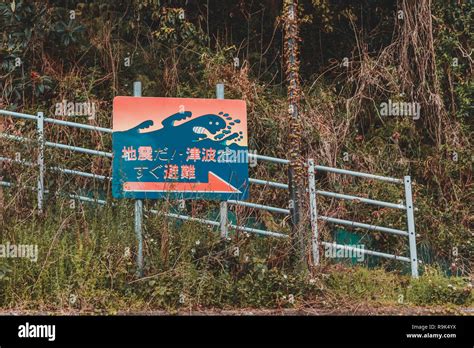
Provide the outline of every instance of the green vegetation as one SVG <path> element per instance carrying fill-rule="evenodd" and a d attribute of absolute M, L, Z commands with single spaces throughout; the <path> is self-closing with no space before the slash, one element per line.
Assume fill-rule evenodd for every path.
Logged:
<path fill-rule="evenodd" d="M 128 206 L 94 208 L 85 206 L 69 207 L 69 201 L 62 201 L 59 209 L 53 208 L 47 212 L 49 219 L 13 219 L 3 232 L 3 240 L 37 244 L 39 249 L 38 261 L 0 259 L 0 307 L 6 310 L 77 311 L 96 313 L 115 313 L 119 311 L 167 310 L 172 312 L 184 309 L 297 308 L 325 305 L 333 309 L 349 302 L 398 306 L 402 308 L 406 305 L 452 305 L 471 306 L 473 299 L 468 279 L 457 277 L 445 277 L 431 270 L 415 281 L 400 273 L 362 267 L 347 268 L 340 265 L 326 265 L 314 274 L 295 273 L 280 252 L 286 249 L 285 241 L 232 234 L 232 241 L 220 241 L 218 231 L 193 223 L 180 223 L 152 215 L 146 220 L 145 251 L 145 278 L 136 278 L 134 255 L 129 246 L 134 244 L 132 217 Z"/>
<path fill-rule="evenodd" d="M 472 1 L 436 0 L 430 9 L 425 2 L 300 0 L 300 33 L 302 160 L 314 158 L 319 164 L 396 177 L 411 175 L 414 185 L 415 216 L 421 277 L 411 281 L 405 265 L 381 259 L 376 268 L 344 266 L 325 259 L 322 266 L 300 274 L 289 264 L 290 242 L 233 232 L 231 241 L 221 241 L 216 230 L 195 223 L 181 222 L 147 213 L 145 224 L 145 277 L 136 277 L 132 203 L 111 201 L 109 183 L 48 171 L 46 179 L 48 194 L 45 214 L 36 215 L 35 193 L 25 186 L 36 186 L 36 169 L 5 162 L 1 168 L 2 180 L 20 184 L 2 191 L 0 228 L 0 243 L 38 244 L 39 261 L 0 259 L 0 309 L 71 310 L 106 313 L 159 309 L 170 310 L 212 308 L 294 308 L 315 307 L 343 308 L 349 302 L 377 303 L 392 306 L 421 305 L 472 306 L 472 260 L 474 249 L 472 234 L 472 122 L 473 72 L 472 51 Z M 11 0 L 0 3 L 0 76 L 0 108 L 29 113 L 43 112 L 53 118 L 56 103 L 89 101 L 98 105 L 95 120 L 62 118 L 111 128 L 112 98 L 117 95 L 130 95 L 133 81 L 142 80 L 144 96 L 215 97 L 215 83 L 225 82 L 225 97 L 247 100 L 250 148 L 268 156 L 288 157 L 290 133 L 282 48 L 281 3 L 271 0 L 255 2 L 212 2 L 208 10 L 200 1 L 33 1 Z M 327 216 L 405 229 L 404 212 L 322 197 L 317 210 Z M 316 173 L 319 188 L 394 202 L 403 200 L 402 188 L 365 180 Z M 112 143 L 108 135 L 49 124 L 45 136 L 50 141 L 109 151 Z M 108 159 L 46 148 L 46 163 L 108 176 L 111 172 Z M 290 233 L 288 218 L 240 208 L 231 211 L 235 220 L 262 228 Z M 406 256 L 407 240 L 384 234 L 357 230 L 365 243 L 378 250 Z M 389 99 L 421 103 L 421 119 L 381 116 L 379 105 Z M 289 197 L 279 189 L 251 187 L 252 202 L 287 207 Z M 37 148 L 0 139 L 0 156 L 35 161 Z M 287 174 L 279 165 L 265 164 L 250 169 L 251 177 L 286 182 Z M 0 125 L 5 133 L 34 137 L 35 123 L 6 118 Z M 217 203 L 196 201 L 187 203 L 186 212 L 192 216 L 216 218 Z M 57 191 L 107 199 L 109 204 L 100 208 L 64 199 Z M 172 202 L 146 202 L 146 209 L 173 210 Z M 321 238 L 331 241 L 335 227 L 321 224 Z M 403 21 L 396 17 L 399 9 L 405 12 Z"/>

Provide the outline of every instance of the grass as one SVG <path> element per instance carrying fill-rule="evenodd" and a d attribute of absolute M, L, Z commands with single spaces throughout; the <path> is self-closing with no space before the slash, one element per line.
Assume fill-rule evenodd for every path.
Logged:
<path fill-rule="evenodd" d="M 69 200 L 58 200 L 56 205 L 51 205 L 43 217 L 29 216 L 25 218 L 7 211 L 0 241 L 21 244 L 37 244 L 39 251 L 38 262 L 22 259 L 0 259 L 0 307 L 4 310 L 77 311 L 95 313 L 116 313 L 120 311 L 140 311 L 165 310 L 170 313 L 185 309 L 300 308 L 328 301 L 336 308 L 338 303 L 376 303 L 386 305 L 447 305 L 472 306 L 472 292 L 467 279 L 458 277 L 446 278 L 439 271 L 429 270 L 416 281 L 407 276 L 383 270 L 327 264 L 312 272 L 302 273 L 293 270 L 286 260 L 285 252 L 289 250 L 288 242 L 240 233 L 232 235 L 230 242 L 220 240 L 218 231 L 196 223 L 175 221 L 152 215 L 145 219 L 145 274 L 143 278 L 137 278 L 134 259 L 135 245 L 132 210 L 129 203 L 98 208 L 77 204 L 72 209 Z"/>

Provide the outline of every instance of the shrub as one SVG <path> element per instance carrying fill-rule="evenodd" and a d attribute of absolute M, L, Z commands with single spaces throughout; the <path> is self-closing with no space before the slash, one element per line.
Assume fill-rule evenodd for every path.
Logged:
<path fill-rule="evenodd" d="M 460 305 L 469 305 L 473 303 L 472 286 L 468 279 L 460 277 L 444 277 L 438 269 L 430 269 L 418 279 L 413 279 L 407 289 L 407 298 L 410 302 L 421 305 L 432 304 L 445 304 L 450 303 Z"/>

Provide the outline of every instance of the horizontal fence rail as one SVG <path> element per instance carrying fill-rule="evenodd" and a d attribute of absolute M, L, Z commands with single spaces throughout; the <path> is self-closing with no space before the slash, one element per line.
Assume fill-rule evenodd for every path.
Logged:
<path fill-rule="evenodd" d="M 105 157 L 112 158 L 113 154 L 108 152 L 89 149 L 81 147 L 74 146 L 57 143 L 45 141 L 44 145 L 57 148 L 68 150 L 75 152 L 85 153 Z M 2 138 L 13 140 L 21 142 L 34 142 L 34 140 L 27 138 L 19 136 L 11 135 L 2 133 L 0 136 Z"/>
<path fill-rule="evenodd" d="M 90 173 L 81 171 L 68 169 L 59 167 L 49 167 L 45 168 L 54 171 L 58 171 L 67 174 L 71 174 L 86 177 L 95 179 L 100 180 L 112 180 L 112 178 L 107 176 Z M 0 162 L 7 162 L 20 164 L 26 166 L 32 167 L 38 165 L 31 162 L 23 160 L 18 160 L 4 157 L 0 156 Z"/>
<path fill-rule="evenodd" d="M 238 205 L 245 206 L 251 208 L 266 210 L 284 214 L 290 214 L 290 210 L 276 207 L 259 204 L 249 202 L 234 200 L 227 200 L 228 203 Z"/>
<path fill-rule="evenodd" d="M 249 158 L 256 158 L 257 160 L 261 160 L 275 163 L 284 164 L 290 164 L 290 161 L 285 159 L 278 158 L 267 156 L 250 153 L 248 155 Z"/>
<path fill-rule="evenodd" d="M 44 122 L 60 125 L 73 127 L 77 128 L 82 129 L 92 130 L 100 132 L 112 134 L 113 130 L 109 128 L 107 128 L 95 126 L 84 124 L 67 121 L 54 119 L 50 118 L 46 118 L 45 117 Z"/>
<path fill-rule="evenodd" d="M 113 133 L 113 130 L 109 128 L 100 127 L 84 124 L 73 122 L 61 120 L 50 118 L 44 118 L 44 123 L 49 123 L 72 127 L 85 129 L 89 130 L 93 130 L 106 133 Z M 4 110 L 0 110 L 0 114 L 7 116 L 22 118 L 33 120 L 37 120 L 39 116 L 22 113 L 15 112 Z"/>
<path fill-rule="evenodd" d="M 316 194 L 323 196 L 343 199 L 370 204 L 380 206 L 399 209 L 406 209 L 406 207 L 402 204 L 398 204 L 381 201 L 355 196 L 343 194 L 336 193 L 332 192 L 316 190 Z"/>
<path fill-rule="evenodd" d="M 325 246 L 325 247 L 339 249 L 348 250 L 365 254 L 370 255 L 391 259 L 398 260 L 406 262 L 410 262 L 410 259 L 406 257 L 394 255 L 391 254 L 374 251 L 363 249 L 345 245 L 342 245 L 334 243 L 325 242 L 321 242 L 321 244 Z"/>
<path fill-rule="evenodd" d="M 275 187 L 288 190 L 290 185 L 281 183 L 270 181 L 257 179 L 253 178 L 249 178 L 249 182 L 254 184 L 265 185 L 273 187 Z"/>
<path fill-rule="evenodd" d="M 329 172 L 339 174 L 344 174 L 359 177 L 378 180 L 387 182 L 396 183 L 403 183 L 403 180 L 401 179 L 389 177 L 376 175 L 360 172 L 353 171 L 344 169 L 329 167 L 318 165 L 314 165 L 314 169 L 325 172 Z"/>
<path fill-rule="evenodd" d="M 39 116 L 35 115 L 27 114 L 4 110 L 0 110 L 0 114 L 2 114 L 6 116 L 10 116 L 12 117 L 29 119 L 33 120 L 37 120 Z"/>
<path fill-rule="evenodd" d="M 348 226 L 353 227 L 361 228 L 370 230 L 390 233 L 400 235 L 408 236 L 408 232 L 396 229 L 389 228 L 375 225 L 368 224 L 346 220 L 335 218 L 323 216 L 321 216 L 317 217 L 321 220 L 326 221 L 332 223 L 344 225 Z"/>

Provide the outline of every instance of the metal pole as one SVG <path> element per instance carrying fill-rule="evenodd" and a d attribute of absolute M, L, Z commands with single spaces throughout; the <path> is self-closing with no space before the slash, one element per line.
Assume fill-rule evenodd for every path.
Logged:
<path fill-rule="evenodd" d="M 143 276 L 143 237 L 142 233 L 143 211 L 143 200 L 135 200 L 135 207 L 134 211 L 135 223 L 135 232 L 137 240 L 138 245 L 137 256 L 137 272 L 138 276 Z M 133 84 L 133 93 L 134 97 L 142 97 L 142 86 L 140 81 L 135 81 Z"/>
<path fill-rule="evenodd" d="M 412 195 L 411 178 L 410 176 L 405 176 L 404 179 L 405 194 L 406 202 L 405 201 L 406 208 L 407 222 L 409 242 L 410 254 L 411 271 L 413 279 L 418 277 L 418 265 L 416 243 L 415 227 L 414 218 L 414 212 Z"/>
<path fill-rule="evenodd" d="M 319 265 L 320 258 L 319 251 L 318 223 L 317 208 L 316 188 L 315 181 L 315 175 L 314 160 L 309 158 L 308 163 L 308 175 L 309 187 L 310 209 L 310 213 L 312 233 L 312 243 L 313 265 Z"/>
<path fill-rule="evenodd" d="M 227 201 L 224 201 L 220 202 L 220 232 L 221 238 L 227 238 L 228 236 L 228 205 Z M 216 98 L 219 99 L 224 99 L 224 84 L 221 83 L 216 85 Z"/>
<path fill-rule="evenodd" d="M 43 213 L 44 191 L 44 117 L 43 112 L 37 112 L 37 126 L 38 148 L 38 152 L 37 163 L 39 172 L 37 184 L 37 192 L 38 210 L 40 214 Z"/>

